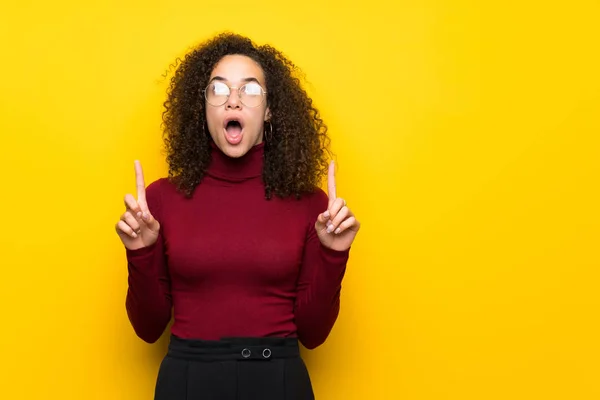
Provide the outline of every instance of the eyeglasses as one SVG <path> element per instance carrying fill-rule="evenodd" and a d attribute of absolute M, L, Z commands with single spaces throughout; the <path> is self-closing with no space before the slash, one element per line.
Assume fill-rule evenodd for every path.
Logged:
<path fill-rule="evenodd" d="M 232 89 L 237 89 L 239 98 L 242 104 L 252 108 L 257 107 L 263 103 L 267 93 L 257 82 L 249 82 L 238 88 L 231 85 L 231 87 L 224 83 L 219 81 L 214 81 L 209 84 L 203 92 L 206 100 L 211 106 L 220 106 L 224 104 L 228 101 Z"/>

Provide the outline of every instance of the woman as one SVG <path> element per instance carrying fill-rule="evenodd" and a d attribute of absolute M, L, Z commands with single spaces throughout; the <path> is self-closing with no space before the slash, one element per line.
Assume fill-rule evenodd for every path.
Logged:
<path fill-rule="evenodd" d="M 155 400 L 202 399 L 314 399 L 309 374 L 299 354 L 299 342 L 311 350 L 325 341 L 338 315 L 341 285 L 351 245 L 361 225 L 341 197 L 337 197 L 332 163 L 328 165 L 326 128 L 295 75 L 295 65 L 270 46 L 255 46 L 248 38 L 222 33 L 187 54 L 172 78 L 163 116 L 169 175 L 145 186 L 141 165 L 136 161 L 137 197 L 125 195 L 126 210 L 115 227 L 126 249 L 129 276 L 126 309 L 136 335 L 151 344 L 161 336 L 173 316 L 168 353 L 161 364 L 155 390 Z M 328 174 L 328 194 L 318 187 L 323 174 Z"/>

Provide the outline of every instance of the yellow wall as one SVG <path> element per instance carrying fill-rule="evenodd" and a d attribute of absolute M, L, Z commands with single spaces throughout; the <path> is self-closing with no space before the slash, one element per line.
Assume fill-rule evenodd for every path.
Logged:
<path fill-rule="evenodd" d="M 600 399 L 600 194 L 600 60 L 598 55 L 600 4 L 593 0 L 508 2 L 420 1 L 325 2 L 309 1 L 280 5 L 280 0 L 259 2 L 149 1 L 47 2 L 38 1 L 5 4 L 0 13 L 0 140 L 2 182 L 0 378 L 1 399 L 150 399 L 156 371 L 167 342 L 148 346 L 135 337 L 124 312 L 126 273 L 124 253 L 112 228 L 122 210 L 122 196 L 134 188 L 133 159 L 142 159 L 148 181 L 164 175 L 159 126 L 165 83 L 159 80 L 166 67 L 191 44 L 225 28 L 280 47 L 307 72 L 311 92 L 329 124 L 339 162 L 338 194 L 345 197 L 364 224 L 349 264 L 340 319 L 326 344 L 306 356 L 319 399 L 481 400 L 486 399 Z"/>

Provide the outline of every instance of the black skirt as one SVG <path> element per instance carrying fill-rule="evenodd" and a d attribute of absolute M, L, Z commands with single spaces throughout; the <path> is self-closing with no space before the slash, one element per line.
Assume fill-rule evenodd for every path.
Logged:
<path fill-rule="evenodd" d="M 160 365 L 155 390 L 155 400 L 315 400 L 308 370 L 300 356 L 298 340 L 293 338 L 227 338 L 217 341 L 194 340 L 184 339 L 171 335 L 168 352 Z"/>

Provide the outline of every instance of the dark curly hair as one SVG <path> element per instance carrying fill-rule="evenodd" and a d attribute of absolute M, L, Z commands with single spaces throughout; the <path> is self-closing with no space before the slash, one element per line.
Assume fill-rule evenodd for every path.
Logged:
<path fill-rule="evenodd" d="M 264 71 L 266 83 L 267 101 L 271 114 L 272 133 L 265 136 L 263 179 L 265 186 L 265 198 L 270 199 L 273 194 L 281 197 L 296 196 L 312 191 L 319 186 L 322 177 L 327 171 L 330 152 L 328 148 L 330 140 L 327 135 L 327 127 L 301 84 L 302 73 L 297 66 L 279 51 L 269 45 L 257 46 L 249 38 L 226 32 L 217 35 L 189 51 L 183 59 L 177 59 L 176 69 L 167 92 L 162 121 L 163 135 L 170 178 L 181 192 L 190 197 L 196 187 L 201 181 L 210 162 L 210 138 L 206 121 L 205 100 L 202 91 L 208 83 L 212 70 L 224 56 L 232 54 L 245 55 L 257 62 Z"/>

